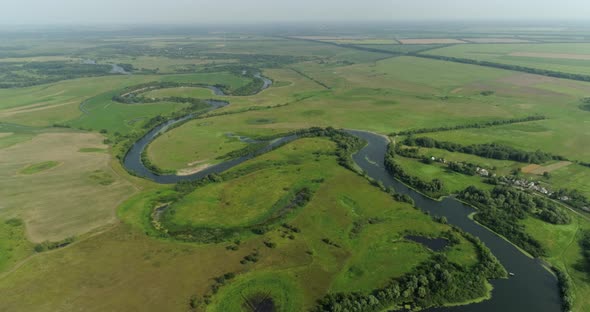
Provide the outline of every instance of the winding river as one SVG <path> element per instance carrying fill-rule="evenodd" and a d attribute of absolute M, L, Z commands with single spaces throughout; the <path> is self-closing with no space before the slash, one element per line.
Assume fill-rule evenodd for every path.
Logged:
<path fill-rule="evenodd" d="M 561 312 L 561 305 L 556 278 L 535 259 L 531 259 L 508 242 L 487 229 L 472 221 L 468 216 L 476 211 L 451 197 L 447 197 L 440 201 L 433 200 L 413 190 L 391 177 L 383 165 L 387 147 L 389 142 L 386 137 L 369 132 L 354 130 L 345 130 L 349 133 L 365 140 L 369 143 L 353 156 L 354 162 L 372 178 L 383 182 L 385 186 L 391 186 L 399 193 L 408 195 L 414 200 L 417 207 L 436 216 L 445 216 L 448 222 L 481 239 L 508 271 L 514 273 L 510 278 L 490 281 L 494 288 L 491 299 L 478 303 L 462 306 L 435 308 L 427 310 L 435 312 L 443 311 L 514 312 L 532 311 L 539 312 Z M 175 124 L 194 117 L 193 115 L 188 115 L 157 126 L 136 142 L 124 158 L 124 166 L 130 171 L 141 177 L 167 184 L 183 181 L 200 179 L 211 173 L 220 173 L 229 169 L 277 146 L 296 139 L 296 135 L 277 139 L 261 150 L 251 155 L 230 160 L 208 168 L 195 174 L 183 176 L 173 175 L 156 175 L 141 163 L 141 154 L 152 140 Z M 227 105 L 227 102 L 210 100 L 211 110 Z M 270 80 L 263 85 L 270 86 Z"/>

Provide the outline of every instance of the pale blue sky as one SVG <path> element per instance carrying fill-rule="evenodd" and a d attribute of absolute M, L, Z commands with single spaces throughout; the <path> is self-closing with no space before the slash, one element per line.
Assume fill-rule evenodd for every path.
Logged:
<path fill-rule="evenodd" d="M 414 20 L 447 20 L 484 19 L 488 20 L 509 19 L 539 20 L 543 19 L 564 20 L 590 20 L 590 0 L 360 0 L 356 1 L 346 0 L 165 0 L 0 0 L 0 24 L 58 24 L 129 23 L 173 23 L 177 24 L 196 23 L 227 23 L 292 21 L 391 21 Z"/>

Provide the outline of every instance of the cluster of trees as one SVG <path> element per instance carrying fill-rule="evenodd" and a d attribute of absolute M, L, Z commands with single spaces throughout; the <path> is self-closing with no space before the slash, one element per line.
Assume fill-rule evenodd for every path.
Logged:
<path fill-rule="evenodd" d="M 479 212 L 473 217 L 479 222 L 487 226 L 499 234 L 504 236 L 531 254 L 536 257 L 545 255 L 546 252 L 541 243 L 525 232 L 524 226 L 518 222 L 530 215 L 532 215 L 546 222 L 554 224 L 567 224 L 571 222 L 571 219 L 564 209 L 545 199 L 522 191 L 507 187 L 499 186 L 495 187 L 491 192 L 471 186 L 459 193 L 458 198 L 465 201 L 479 209 Z"/>
<path fill-rule="evenodd" d="M 111 74 L 112 66 L 104 64 L 85 64 L 73 62 L 59 61 L 48 61 L 46 62 L 12 63 L 0 63 L 0 88 L 18 88 L 50 83 L 63 80 L 87 77 L 103 76 Z"/>
<path fill-rule="evenodd" d="M 508 146 L 496 143 L 478 144 L 474 144 L 465 146 L 457 143 L 440 141 L 427 137 L 421 137 L 417 138 L 410 136 L 404 140 L 404 144 L 411 146 L 417 146 L 442 149 L 452 152 L 457 152 L 476 155 L 482 157 L 503 160 L 510 160 L 528 163 L 543 163 L 552 160 L 565 160 L 565 158 L 540 151 L 530 152 L 521 150 Z"/>
<path fill-rule="evenodd" d="M 411 175 L 405 172 L 402 166 L 398 164 L 395 160 L 395 152 L 396 148 L 394 144 L 389 144 L 387 154 L 386 154 L 384 163 L 385 167 L 391 175 L 392 174 L 396 178 L 416 189 L 433 197 L 439 197 L 443 195 L 444 185 L 442 181 L 438 179 L 434 179 L 428 182 L 424 181 L 417 177 Z"/>
<path fill-rule="evenodd" d="M 590 97 L 585 97 L 580 100 L 582 104 L 581 103 L 580 107 L 582 110 L 590 111 Z"/>
<path fill-rule="evenodd" d="M 254 77 L 251 82 L 231 92 L 232 95 L 237 96 L 244 96 L 253 95 L 257 93 L 263 88 L 264 84 L 264 83 L 263 79 Z"/>
<path fill-rule="evenodd" d="M 348 169 L 355 171 L 355 165 L 351 157 L 351 155 L 357 151 L 365 145 L 365 141 L 355 136 L 339 130 L 329 127 L 325 128 L 313 127 L 308 129 L 296 131 L 291 133 L 300 137 L 326 137 L 335 142 L 337 147 L 335 153 L 340 165 Z"/>
<path fill-rule="evenodd" d="M 486 285 L 486 279 L 506 277 L 506 272 L 489 250 L 480 253 L 479 263 L 471 268 L 462 268 L 448 261 L 445 255 L 437 253 L 431 259 L 420 265 L 413 272 L 392 280 L 387 286 L 375 290 L 368 294 L 358 292 L 329 294 L 319 300 L 312 311 L 319 312 L 360 311 L 379 311 L 396 306 L 410 305 L 414 308 L 426 308 L 434 306 L 441 306 L 447 303 L 460 302 L 485 296 L 487 292 Z M 487 249 L 482 243 L 477 248 Z"/>
<path fill-rule="evenodd" d="M 269 141 L 263 141 L 261 142 L 251 143 L 247 145 L 243 148 L 237 150 L 231 151 L 223 155 L 217 157 L 217 159 L 232 159 L 252 155 L 268 146 L 269 145 Z"/>
<path fill-rule="evenodd" d="M 584 259 L 584 262 L 581 267 L 582 267 L 584 271 L 590 275 L 590 230 L 587 230 L 583 231 L 581 239 L 580 238 L 579 244 L 582 250 L 582 255 Z"/>
<path fill-rule="evenodd" d="M 402 194 L 393 192 L 393 193 L 392 197 L 395 198 L 393 199 L 399 202 L 404 202 L 409 204 L 413 206 L 415 205 L 413 198 L 406 194 Z"/>
<path fill-rule="evenodd" d="M 41 243 L 36 244 L 34 247 L 34 251 L 38 253 L 41 252 L 55 249 L 64 247 L 74 242 L 75 241 L 75 237 L 71 236 L 62 240 L 53 242 L 46 241 Z"/>
<path fill-rule="evenodd" d="M 558 284 L 562 301 L 562 306 L 564 311 L 572 311 L 573 306 L 575 298 L 575 294 L 571 280 L 567 274 L 561 270 L 556 267 L 551 267 L 556 276 L 558 280 Z"/>
<path fill-rule="evenodd" d="M 590 209 L 590 200 L 583 195 L 580 191 L 573 189 L 559 189 L 551 194 L 551 198 L 559 200 L 562 198 L 567 197 L 568 199 L 566 203 L 571 206 L 582 210 L 589 211 Z"/>
<path fill-rule="evenodd" d="M 507 64 L 498 63 L 487 61 L 470 59 L 446 56 L 435 55 L 429 54 L 414 54 L 414 56 L 433 59 L 462 63 L 467 64 L 472 64 L 482 66 L 491 67 L 509 70 L 525 72 L 527 73 L 567 79 L 583 81 L 590 81 L 590 75 L 579 74 L 560 72 L 557 71 L 544 69 L 527 67 L 523 66 Z"/>
<path fill-rule="evenodd" d="M 453 171 L 467 175 L 471 175 L 472 176 L 477 174 L 477 170 L 478 166 L 474 164 L 470 163 L 450 162 L 448 164 L 448 168 Z"/>
<path fill-rule="evenodd" d="M 484 128 L 502 125 L 518 123 L 531 121 L 544 120 L 547 118 L 541 115 L 534 115 L 521 118 L 506 119 L 500 120 L 495 120 L 487 122 L 483 122 L 467 124 L 451 126 L 443 126 L 432 128 L 421 128 L 412 130 L 408 130 L 397 132 L 392 133 L 391 136 L 400 135 L 407 135 L 428 133 L 448 131 L 455 130 L 475 128 Z"/>

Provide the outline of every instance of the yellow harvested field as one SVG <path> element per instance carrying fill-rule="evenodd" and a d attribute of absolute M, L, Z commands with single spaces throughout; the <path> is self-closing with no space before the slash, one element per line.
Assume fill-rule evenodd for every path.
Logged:
<path fill-rule="evenodd" d="M 514 52 L 509 54 L 510 56 L 525 57 L 532 57 L 545 58 L 560 59 L 583 60 L 590 60 L 590 54 L 584 54 L 562 53 L 551 53 L 529 52 Z"/>
<path fill-rule="evenodd" d="M 455 44 L 464 43 L 466 42 L 458 39 L 448 38 L 432 38 L 430 39 L 399 39 L 398 41 L 403 44 Z"/>
<path fill-rule="evenodd" d="M 541 166 L 536 164 L 531 164 L 526 166 L 520 169 L 524 173 L 531 173 L 539 168 L 541 168 Z"/>
<path fill-rule="evenodd" d="M 547 166 L 542 166 L 535 164 L 531 164 L 524 167 L 520 170 L 524 173 L 527 173 L 541 175 L 545 172 L 551 172 L 569 165 L 572 164 L 570 161 L 561 161 Z"/>
<path fill-rule="evenodd" d="M 568 161 L 562 161 L 546 166 L 540 166 L 533 170 L 529 173 L 541 175 L 545 172 L 551 172 L 564 167 L 568 166 L 572 163 Z"/>
<path fill-rule="evenodd" d="M 38 104 L 23 107 L 19 107 L 11 109 L 0 111 L 0 117 L 6 117 L 16 115 L 16 114 L 27 113 L 44 110 L 51 109 L 67 105 L 76 104 L 79 102 L 77 101 L 69 101 L 71 102 L 59 103 L 60 104 L 47 105 L 43 106 Z"/>
<path fill-rule="evenodd" d="M 0 150 L 0 209 L 0 218 L 18 217 L 25 221 L 28 238 L 34 242 L 49 241 L 57 241 L 68 237 L 82 234 L 109 223 L 116 222 L 115 210 L 119 203 L 134 193 L 134 188 L 128 181 L 121 179 L 110 166 L 111 156 L 106 153 L 87 153 L 79 152 L 81 148 L 108 148 L 102 142 L 103 138 L 100 134 L 67 132 L 65 133 L 46 133 L 38 135 L 31 140 Z M 60 162 L 59 166 L 36 174 L 28 175 L 18 174 L 22 168 L 47 161 Z"/>

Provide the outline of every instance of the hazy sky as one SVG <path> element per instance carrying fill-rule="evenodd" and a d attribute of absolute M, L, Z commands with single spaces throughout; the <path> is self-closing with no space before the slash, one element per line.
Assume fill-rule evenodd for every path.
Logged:
<path fill-rule="evenodd" d="M 307 21 L 371 20 L 386 21 L 417 20 L 484 19 L 490 20 L 505 19 L 542 19 L 577 20 L 590 19 L 590 0 L 584 0 L 212 0 L 208 1 L 198 0 L 0 0 L 0 24 L 26 24 L 117 23 L 172 23 L 181 24 L 192 23 L 233 22 L 240 23 L 244 22 Z"/>

